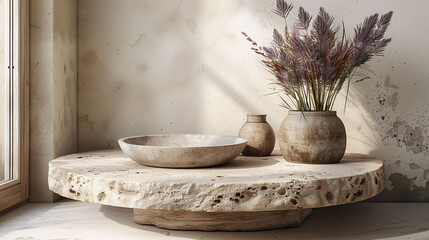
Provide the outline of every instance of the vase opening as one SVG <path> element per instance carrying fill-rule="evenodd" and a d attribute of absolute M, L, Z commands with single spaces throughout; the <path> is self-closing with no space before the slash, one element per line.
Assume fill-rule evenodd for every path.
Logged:
<path fill-rule="evenodd" d="M 264 114 L 247 114 L 247 122 L 266 122 L 266 116 L 268 115 Z"/>
<path fill-rule="evenodd" d="M 319 115 L 317 116 L 326 115 L 336 115 L 337 112 L 335 111 L 307 111 L 293 110 L 289 110 L 288 113 L 288 115 L 297 115 L 301 114 L 306 115 Z"/>

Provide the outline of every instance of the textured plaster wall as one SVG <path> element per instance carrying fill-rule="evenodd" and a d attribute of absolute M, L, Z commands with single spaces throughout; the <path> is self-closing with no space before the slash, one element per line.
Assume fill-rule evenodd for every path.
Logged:
<path fill-rule="evenodd" d="M 244 122 L 246 113 L 267 113 L 269 122 L 276 131 L 287 112 L 278 106 L 279 100 L 276 95 L 262 96 L 270 92 L 267 86 L 271 77 L 239 32 L 244 31 L 261 44 L 269 44 L 273 26 L 282 28 L 282 22 L 270 12 L 274 5 L 274 1 L 258 1 L 172 0 L 154 1 L 128 0 L 124 1 L 104 0 L 80 0 L 78 7 L 78 151 L 118 147 L 116 142 L 118 138 L 131 135 L 165 133 L 198 133 L 236 135 Z M 428 111 L 429 69 L 426 65 L 429 61 L 429 27 L 428 2 L 422 0 L 409 3 L 397 0 L 362 1 L 348 0 L 342 1 L 303 0 L 294 2 L 296 8 L 289 19 L 296 19 L 297 6 L 303 6 L 315 16 L 320 5 L 336 17 L 337 26 L 343 19 L 348 33 L 367 16 L 375 12 L 385 13 L 390 10 L 394 11 L 393 22 L 386 35 L 393 37 L 393 41 L 388 47 L 384 58 L 376 58 L 369 64 L 376 73 L 371 80 L 352 84 L 346 112 L 343 111 L 344 93 L 337 99 L 336 109 L 346 126 L 348 135 L 348 151 L 369 154 L 386 161 L 387 188 L 377 200 L 418 201 L 429 201 L 429 115 Z"/>
<path fill-rule="evenodd" d="M 54 80 L 54 87 L 53 98 L 56 100 L 53 105 L 54 109 L 54 151 L 53 153 L 55 157 L 70 153 L 77 152 L 77 0 L 54 0 L 54 30 L 53 34 L 54 42 L 53 50 L 54 68 L 53 74 Z"/>
<path fill-rule="evenodd" d="M 77 0 L 31 0 L 30 5 L 30 113 L 30 202 L 46 202 L 53 201 L 55 197 L 47 187 L 48 161 L 60 156 L 76 152 L 77 148 L 77 47 Z"/>

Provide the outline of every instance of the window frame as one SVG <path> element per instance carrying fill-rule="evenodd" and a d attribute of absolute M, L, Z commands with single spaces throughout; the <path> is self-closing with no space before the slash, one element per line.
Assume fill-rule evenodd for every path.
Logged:
<path fill-rule="evenodd" d="M 4 89 L 11 92 L 10 135 L 9 149 L 11 160 L 11 180 L 4 181 L 0 186 L 0 212 L 27 201 L 29 194 L 29 99 L 29 0 L 10 0 L 12 8 L 12 24 L 11 28 L 16 30 L 11 32 L 13 37 L 12 46 L 12 65 L 9 72 L 12 76 L 11 89 Z"/>

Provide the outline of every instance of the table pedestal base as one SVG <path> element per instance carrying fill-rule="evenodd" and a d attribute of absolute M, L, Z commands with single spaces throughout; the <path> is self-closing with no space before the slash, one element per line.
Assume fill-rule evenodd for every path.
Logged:
<path fill-rule="evenodd" d="M 299 226 L 311 212 L 311 209 L 288 210 L 268 211 L 240 212 L 202 212 L 180 211 L 160 210 L 134 209 L 134 222 L 141 224 L 154 225 L 163 228 L 181 230 L 225 231 L 251 231 L 275 229 L 279 228 Z"/>

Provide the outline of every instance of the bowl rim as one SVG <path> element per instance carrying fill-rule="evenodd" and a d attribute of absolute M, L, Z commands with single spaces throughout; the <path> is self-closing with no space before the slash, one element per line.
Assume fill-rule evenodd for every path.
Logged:
<path fill-rule="evenodd" d="M 124 144 L 131 145 L 143 148 L 162 148 L 177 149 L 208 148 L 212 148 L 223 147 L 240 145 L 249 143 L 248 142 L 248 140 L 239 137 L 224 135 L 202 134 L 151 134 L 147 135 L 144 135 L 130 136 L 122 138 L 118 140 L 119 145 Z M 167 135 L 180 136 L 186 135 L 195 136 L 203 136 L 220 137 L 224 137 L 237 139 L 241 142 L 229 144 L 216 145 L 196 146 L 163 146 L 149 145 L 145 145 L 130 143 L 125 142 L 125 140 L 136 138 L 147 137 L 154 137 L 169 136 Z"/>

